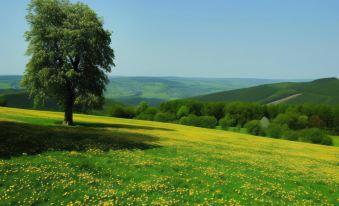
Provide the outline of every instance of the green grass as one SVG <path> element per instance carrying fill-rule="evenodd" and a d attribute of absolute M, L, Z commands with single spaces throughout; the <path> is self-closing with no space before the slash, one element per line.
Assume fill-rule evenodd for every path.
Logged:
<path fill-rule="evenodd" d="M 306 103 L 338 105 L 339 101 L 339 90 L 336 88 L 339 88 L 339 80 L 335 78 L 326 78 L 307 82 L 291 82 L 268 84 L 247 88 L 221 92 L 215 93 L 199 96 L 193 98 L 205 101 L 238 101 L 253 102 L 268 103 L 296 94 L 302 94 L 298 96 L 287 101 L 287 103 L 292 103 L 297 104 Z"/>
<path fill-rule="evenodd" d="M 339 157 L 339 148 L 319 145 L 257 137 L 245 134 L 164 123 L 83 115 L 75 115 L 76 127 L 67 127 L 60 125 L 62 113 L 16 109 L 0 107 L 0 149 L 3 159 L 0 159 L 0 205 L 74 205 L 108 205 L 112 204 L 125 205 L 304 205 L 338 205 L 339 179 L 338 173 Z"/>
<path fill-rule="evenodd" d="M 332 136 L 333 144 L 335 146 L 339 147 L 339 136 Z"/>

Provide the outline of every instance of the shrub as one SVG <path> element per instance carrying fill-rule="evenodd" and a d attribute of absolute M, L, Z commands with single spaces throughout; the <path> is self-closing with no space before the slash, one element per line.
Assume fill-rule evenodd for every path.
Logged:
<path fill-rule="evenodd" d="M 134 108 L 130 106 L 126 106 L 119 104 L 114 104 L 111 108 L 110 114 L 114 117 L 125 118 L 131 118 L 135 117 L 135 113 Z"/>
<path fill-rule="evenodd" d="M 309 126 L 312 127 L 320 128 L 324 126 L 324 123 L 322 119 L 319 119 L 321 118 L 317 115 L 312 115 L 309 119 Z"/>
<path fill-rule="evenodd" d="M 316 128 L 313 128 L 309 129 L 305 129 L 297 132 L 299 135 L 299 139 L 302 141 L 318 144 L 332 145 L 332 139 L 324 133 L 321 129 Z"/>
<path fill-rule="evenodd" d="M 142 113 L 147 110 L 148 106 L 149 107 L 147 103 L 143 101 L 139 103 L 136 107 L 135 112 L 136 110 L 136 115 L 138 115 Z"/>
<path fill-rule="evenodd" d="M 7 106 L 7 101 L 4 99 L 0 98 L 0 106 L 5 106 L 3 107 Z"/>
<path fill-rule="evenodd" d="M 289 129 L 285 131 L 284 131 L 282 135 L 282 138 L 287 140 L 294 141 L 298 141 L 300 136 L 297 131 L 294 131 Z"/>
<path fill-rule="evenodd" d="M 252 120 L 248 122 L 247 122 L 244 127 L 246 128 L 248 133 L 259 136 L 261 136 L 265 135 L 264 129 L 262 127 L 259 120 Z"/>
<path fill-rule="evenodd" d="M 217 119 L 213 116 L 201 116 L 200 118 L 199 116 L 200 127 L 211 128 L 215 128 L 217 123 Z"/>
<path fill-rule="evenodd" d="M 297 140 L 311 143 L 318 144 L 329 145 L 333 145 L 333 142 L 331 138 L 327 135 L 320 129 L 316 128 L 309 128 L 311 129 L 296 130 L 298 131 L 290 130 L 284 131 L 283 138 L 288 140 L 297 141 Z"/>
<path fill-rule="evenodd" d="M 215 117 L 209 116 L 200 116 L 192 115 L 191 113 L 191 115 L 183 117 L 180 120 L 180 124 L 194 126 L 208 128 L 215 128 L 217 121 Z"/>
<path fill-rule="evenodd" d="M 155 121 L 166 122 L 174 122 L 176 119 L 175 115 L 170 113 L 159 112 L 155 115 L 154 119 Z"/>
<path fill-rule="evenodd" d="M 299 117 L 298 115 L 296 126 L 298 129 L 303 129 L 307 127 L 309 123 L 308 116 L 304 115 L 300 115 Z"/>
<path fill-rule="evenodd" d="M 188 116 L 190 111 L 189 112 L 189 108 L 185 105 L 184 105 L 180 107 L 176 115 L 178 119 L 179 119 L 184 116 Z"/>
<path fill-rule="evenodd" d="M 210 103 L 205 103 L 203 109 L 203 114 L 207 116 L 213 116 L 217 119 L 220 120 L 224 115 L 224 111 L 225 103 L 219 102 L 208 102 Z"/>
<path fill-rule="evenodd" d="M 136 119 L 147 120 L 154 120 L 154 118 L 158 111 L 157 108 L 153 107 L 148 107 L 145 111 L 136 116 Z"/>
<path fill-rule="evenodd" d="M 233 118 L 228 114 L 229 115 L 227 115 L 223 118 L 219 120 L 219 124 L 223 129 L 227 129 L 227 128 L 236 126 L 236 120 Z"/>
<path fill-rule="evenodd" d="M 275 123 L 271 123 L 268 127 L 265 132 L 267 136 L 275 138 L 279 138 L 283 137 L 283 134 L 289 130 L 288 126 L 286 124 L 284 125 L 277 124 Z"/>

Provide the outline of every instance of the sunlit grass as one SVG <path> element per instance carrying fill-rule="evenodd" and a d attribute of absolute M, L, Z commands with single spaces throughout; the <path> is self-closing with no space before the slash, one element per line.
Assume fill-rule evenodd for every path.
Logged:
<path fill-rule="evenodd" d="M 34 153 L 34 155 L 13 155 L 11 159 L 0 159 L 0 205 L 31 205 L 42 204 L 49 205 L 53 203 L 57 205 L 107 205 L 111 204 L 132 205 L 270 205 L 338 205 L 339 176 L 338 172 L 339 160 L 339 148 L 333 147 L 259 137 L 238 133 L 155 122 L 83 115 L 75 115 L 76 127 L 71 128 L 60 126 L 63 113 L 4 108 L 0 108 L 0 125 L 10 124 L 13 131 L 1 132 L 0 136 L 4 134 L 17 135 L 25 128 L 25 135 L 35 137 L 37 132 L 43 138 L 48 135 L 58 139 L 71 137 L 74 132 L 82 134 L 86 144 L 92 145 L 81 149 L 57 147 Z M 155 147 L 115 147 L 103 148 L 91 141 L 99 136 L 111 140 L 112 145 L 124 145 L 142 141 Z M 125 138 L 124 142 L 118 142 Z"/>

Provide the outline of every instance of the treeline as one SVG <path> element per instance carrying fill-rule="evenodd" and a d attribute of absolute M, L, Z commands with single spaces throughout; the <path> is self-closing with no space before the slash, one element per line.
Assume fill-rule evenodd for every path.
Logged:
<path fill-rule="evenodd" d="M 3 107 L 7 106 L 7 101 L 1 97 L 0 98 L 0 106 L 5 106 Z"/>
<path fill-rule="evenodd" d="M 209 128 L 215 128 L 218 126 L 226 130 L 230 129 L 235 130 L 242 128 L 246 128 L 247 132 L 256 135 L 287 139 L 297 141 L 302 141 L 320 144 L 331 145 L 333 140 L 322 131 L 324 131 L 329 134 L 339 134 L 339 106 L 315 105 L 308 104 L 298 105 L 287 105 L 283 104 L 275 105 L 267 105 L 256 103 L 234 102 L 230 103 L 216 102 L 201 102 L 194 100 L 175 100 L 162 103 L 159 107 L 152 107 L 143 102 L 136 106 L 126 106 L 119 104 L 112 105 L 111 116 L 126 118 L 131 118 L 164 122 L 171 122 L 194 126 Z"/>

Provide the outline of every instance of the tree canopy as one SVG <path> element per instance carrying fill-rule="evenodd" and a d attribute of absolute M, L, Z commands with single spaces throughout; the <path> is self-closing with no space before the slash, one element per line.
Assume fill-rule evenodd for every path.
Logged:
<path fill-rule="evenodd" d="M 83 111 L 102 106 L 104 101 L 103 93 L 108 82 L 107 73 L 111 71 L 111 67 L 114 66 L 114 52 L 110 45 L 111 41 L 111 32 L 103 28 L 103 20 L 97 16 L 95 12 L 86 5 L 82 3 L 71 3 L 67 0 L 32 0 L 28 7 L 28 13 L 26 18 L 30 28 L 25 34 L 27 40 L 29 44 L 26 54 L 30 56 L 22 83 L 27 89 L 29 93 L 34 99 L 36 104 L 42 103 L 48 98 L 54 98 L 65 111 L 65 117 L 64 122 L 67 124 L 73 124 L 73 110 L 74 106 Z"/>

